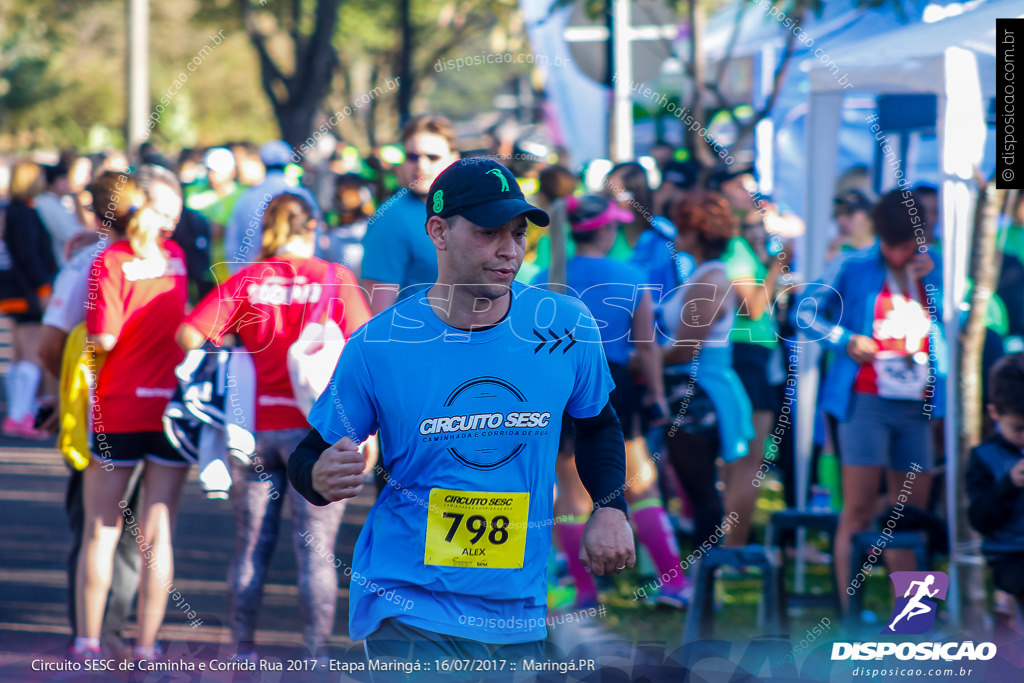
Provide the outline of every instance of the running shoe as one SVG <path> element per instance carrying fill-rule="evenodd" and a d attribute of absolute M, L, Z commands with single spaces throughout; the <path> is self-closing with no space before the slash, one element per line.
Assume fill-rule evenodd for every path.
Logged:
<path fill-rule="evenodd" d="M 101 659 L 101 651 L 99 647 L 83 647 L 79 648 L 72 646 L 69 650 L 68 659 L 73 662 L 80 663 L 90 660 L 97 660 Z"/>
<path fill-rule="evenodd" d="M 144 660 L 153 662 L 163 660 L 164 654 L 162 647 L 158 644 L 155 644 L 150 648 L 143 647 L 136 645 L 133 650 L 133 657 L 135 661 Z"/>
<path fill-rule="evenodd" d="M 2 424 L 2 431 L 4 435 L 9 436 L 39 440 L 49 439 L 51 435 L 34 428 L 34 415 L 27 415 L 19 420 L 14 420 L 9 417 L 5 418 Z"/>
<path fill-rule="evenodd" d="M 677 609 L 687 609 L 692 602 L 694 589 L 693 584 L 688 581 L 682 586 L 677 588 L 675 587 L 664 586 L 660 589 L 656 598 L 656 603 Z"/>

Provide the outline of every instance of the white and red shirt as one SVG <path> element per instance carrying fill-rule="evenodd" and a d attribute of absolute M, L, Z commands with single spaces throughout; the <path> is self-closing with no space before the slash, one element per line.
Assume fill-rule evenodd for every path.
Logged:
<path fill-rule="evenodd" d="M 87 332 L 91 335 L 109 334 L 117 338 L 98 375 L 96 391 L 98 407 L 93 416 L 94 431 L 120 433 L 146 431 L 162 431 L 162 414 L 177 384 L 174 371 L 185 355 L 175 340 L 175 334 L 184 316 L 187 298 L 187 282 L 184 256 L 180 246 L 169 240 L 160 240 L 166 259 L 139 258 L 125 239 L 111 245 L 97 256 L 90 273 L 86 320 Z"/>
<path fill-rule="evenodd" d="M 252 354 L 257 379 L 256 431 L 278 430 L 309 427 L 306 417 L 298 408 L 287 367 L 288 349 L 312 320 L 315 312 L 322 311 L 338 324 L 346 339 L 371 317 L 367 301 L 352 272 L 343 266 L 330 264 L 322 259 L 283 255 L 246 266 L 204 298 L 185 321 L 216 344 L 221 345 L 225 334 L 234 333 Z"/>
<path fill-rule="evenodd" d="M 873 394 L 888 398 L 922 398 L 928 370 L 929 334 L 931 320 L 923 305 L 926 300 L 925 290 L 919 281 L 913 284 L 914 293 L 910 296 L 905 295 L 895 283 L 892 277 L 888 277 L 875 301 L 872 337 L 878 347 L 875 362 L 863 364 L 856 375 L 854 386 L 854 392 Z M 880 372 L 886 374 L 882 382 L 879 377 Z"/>

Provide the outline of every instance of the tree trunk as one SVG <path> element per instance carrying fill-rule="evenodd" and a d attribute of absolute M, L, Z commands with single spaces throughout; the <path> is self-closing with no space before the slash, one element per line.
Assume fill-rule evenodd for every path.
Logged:
<path fill-rule="evenodd" d="M 294 149 L 298 149 L 308 138 L 313 128 L 313 122 L 317 112 L 318 104 L 310 102 L 289 102 L 286 107 L 279 107 L 275 113 L 283 140 L 289 143 Z"/>
<path fill-rule="evenodd" d="M 314 119 L 318 109 L 329 89 L 338 57 L 331 41 L 336 27 L 341 0 L 317 0 L 311 34 L 300 34 L 298 28 L 302 7 L 299 0 L 293 0 L 293 16 L 290 34 L 294 55 L 294 66 L 291 74 L 285 74 L 268 50 L 267 39 L 254 20 L 252 0 L 242 0 L 243 20 L 251 43 L 257 52 L 260 64 L 261 84 L 273 108 L 283 139 L 297 149 L 312 132 Z"/>
<path fill-rule="evenodd" d="M 995 189 L 993 182 L 989 181 L 980 190 L 975 214 L 969 275 L 973 284 L 968 319 L 960 340 L 962 344 L 958 382 L 950 381 L 947 388 L 952 391 L 960 390 L 959 400 L 961 420 L 958 449 L 960 475 L 966 471 L 970 449 L 980 443 L 982 427 L 982 353 L 984 345 L 986 311 L 997 281 L 995 266 L 999 211 L 1001 192 Z M 981 564 L 963 564 L 956 568 L 960 576 L 964 609 L 964 626 L 969 629 L 981 627 L 987 613 L 984 568 Z M 980 544 L 980 536 L 972 527 L 967 517 L 967 501 L 965 493 L 961 487 L 956 509 L 961 539 L 952 540 Z"/>
<path fill-rule="evenodd" d="M 703 0 L 690 0 L 688 9 L 691 34 L 690 54 L 691 64 L 691 74 L 694 84 L 694 94 L 691 112 L 694 119 L 702 128 L 706 128 L 708 121 L 704 104 L 705 100 L 706 59 L 704 54 L 703 43 L 705 31 L 706 18 Z M 718 166 L 718 161 L 703 137 L 688 127 L 685 131 L 687 147 L 706 170 Z"/>
<path fill-rule="evenodd" d="M 411 115 L 411 107 L 414 85 L 412 58 L 414 47 L 414 34 L 411 15 L 410 0 L 400 0 L 399 14 L 401 23 L 400 28 L 401 51 L 399 57 L 399 81 L 397 97 L 397 103 L 400 126 L 404 126 Z"/>

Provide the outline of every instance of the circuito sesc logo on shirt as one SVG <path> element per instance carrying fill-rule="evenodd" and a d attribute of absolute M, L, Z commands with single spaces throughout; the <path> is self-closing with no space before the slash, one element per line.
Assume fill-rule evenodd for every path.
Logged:
<path fill-rule="evenodd" d="M 453 389 L 437 413 L 420 421 L 419 432 L 423 443 L 438 443 L 444 445 L 450 455 L 464 466 L 479 470 L 497 469 L 516 458 L 527 446 L 527 439 L 549 435 L 551 412 L 533 410 L 522 391 L 508 381 L 495 377 L 486 376 L 469 379 Z"/>

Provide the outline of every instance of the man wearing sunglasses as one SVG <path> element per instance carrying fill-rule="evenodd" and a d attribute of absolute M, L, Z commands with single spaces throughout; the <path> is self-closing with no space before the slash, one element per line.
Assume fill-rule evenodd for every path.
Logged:
<path fill-rule="evenodd" d="M 870 215 L 873 204 L 864 192 L 858 189 L 848 189 L 833 199 L 833 216 L 839 229 L 839 234 L 832 242 L 827 253 L 827 257 L 830 262 L 838 253 L 868 248 L 875 242 L 875 235 Z"/>
<path fill-rule="evenodd" d="M 441 116 L 423 115 L 412 118 L 402 130 L 401 139 L 405 152 L 405 161 L 397 168 L 397 177 L 402 186 L 391 198 L 383 202 L 370 220 L 363 241 L 362 283 L 369 295 L 371 312 L 375 315 L 398 301 L 433 284 L 437 277 L 436 249 L 423 228 L 427 216 L 426 195 L 432 183 L 444 169 L 459 158 L 456 148 L 454 128 L 449 120 Z"/>

